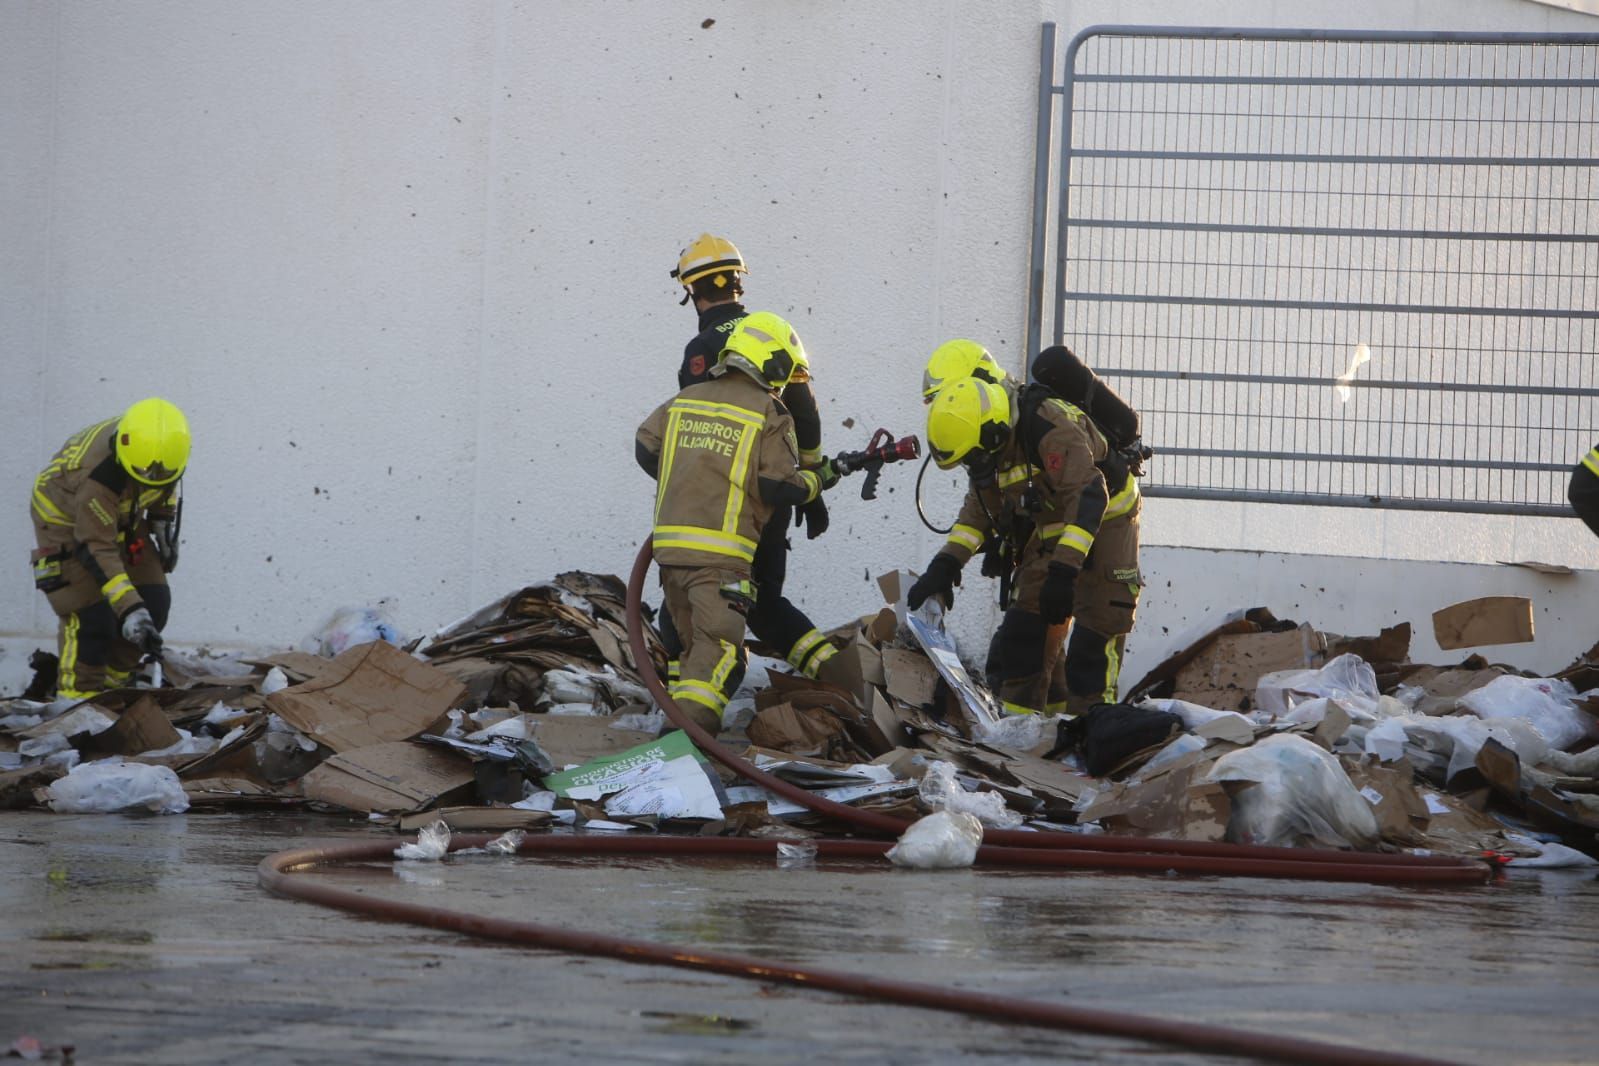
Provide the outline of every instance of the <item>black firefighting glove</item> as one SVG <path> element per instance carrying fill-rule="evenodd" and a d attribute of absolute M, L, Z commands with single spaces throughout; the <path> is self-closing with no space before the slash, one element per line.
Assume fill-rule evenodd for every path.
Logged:
<path fill-rule="evenodd" d="M 1075 584 L 1080 571 L 1078 567 L 1059 562 L 1051 562 L 1039 596 L 1041 618 L 1048 625 L 1053 626 L 1063 624 L 1074 612 Z"/>
<path fill-rule="evenodd" d="M 907 605 L 910 610 L 918 610 L 929 597 L 936 595 L 942 598 L 946 606 L 952 606 L 953 587 L 959 583 L 962 566 L 951 556 L 942 552 L 934 556 L 924 572 L 911 586 L 907 594 Z"/>
<path fill-rule="evenodd" d="M 145 607 L 140 606 L 128 614 L 122 624 L 122 638 L 135 645 L 146 655 L 159 656 L 162 648 L 162 637 L 150 613 Z"/>
<path fill-rule="evenodd" d="M 813 470 L 819 477 L 821 490 L 826 491 L 836 485 L 842 477 L 842 473 L 838 468 L 834 460 L 830 458 L 824 458 Z"/>
<path fill-rule="evenodd" d="M 807 540 L 818 539 L 829 527 L 829 514 L 824 500 L 820 496 L 815 499 L 795 509 L 795 528 L 805 525 Z"/>

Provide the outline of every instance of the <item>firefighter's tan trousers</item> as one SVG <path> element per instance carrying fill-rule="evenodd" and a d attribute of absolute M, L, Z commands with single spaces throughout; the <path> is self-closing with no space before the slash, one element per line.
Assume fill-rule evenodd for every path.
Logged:
<path fill-rule="evenodd" d="M 669 686 L 669 693 L 681 709 L 714 736 L 721 729 L 722 713 L 745 673 L 746 659 L 744 642 L 746 619 L 722 593 L 722 587 L 748 581 L 748 574 L 731 569 L 661 566 L 660 574 L 667 607 L 683 643 L 679 675 Z"/>

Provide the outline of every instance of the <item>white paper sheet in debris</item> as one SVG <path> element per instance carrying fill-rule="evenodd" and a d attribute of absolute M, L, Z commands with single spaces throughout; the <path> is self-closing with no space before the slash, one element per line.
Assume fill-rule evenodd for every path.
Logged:
<path fill-rule="evenodd" d="M 655 760 L 626 769 L 615 775 L 594 783 L 569 789 L 568 796 L 573 799 L 598 800 L 605 796 L 605 813 L 618 817 L 656 815 L 662 818 L 694 818 L 717 819 L 722 818 L 722 804 L 706 770 L 701 763 L 689 756 L 680 756 L 666 760 Z"/>
<path fill-rule="evenodd" d="M 954 642 L 943 629 L 940 614 L 930 609 L 936 602 L 930 599 L 920 610 L 907 616 L 907 626 L 926 652 L 940 674 L 949 685 L 974 720 L 990 728 L 1000 721 L 999 711 L 990 695 L 975 685 L 959 659 Z"/>

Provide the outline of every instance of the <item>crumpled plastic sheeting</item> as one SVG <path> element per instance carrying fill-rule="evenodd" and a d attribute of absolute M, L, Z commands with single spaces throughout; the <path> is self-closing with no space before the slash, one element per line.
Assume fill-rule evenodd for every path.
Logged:
<path fill-rule="evenodd" d="M 631 703 L 652 704 L 651 696 L 644 688 L 620 676 L 614 668 L 607 665 L 600 672 L 571 667 L 559 667 L 546 671 L 538 684 L 538 705 L 547 707 L 546 713 L 567 714 L 606 714 L 610 709 Z"/>
<path fill-rule="evenodd" d="M 933 761 L 929 765 L 918 789 L 921 800 L 934 811 L 945 810 L 969 814 L 978 819 L 981 824 L 1004 829 L 1015 829 L 1023 823 L 1023 816 L 1007 807 L 1002 796 L 996 792 L 968 792 L 957 778 L 955 766 L 947 762 Z"/>
<path fill-rule="evenodd" d="M 515 855 L 526 836 L 525 831 L 518 829 L 511 829 L 486 844 L 483 849 L 490 854 L 507 855 Z"/>
<path fill-rule="evenodd" d="M 1568 681 L 1549 678 L 1525 678 L 1506 674 L 1460 697 L 1458 703 L 1461 708 L 1482 719 L 1493 721 L 1517 719 L 1527 722 L 1542 736 L 1551 748 L 1564 751 L 1590 735 L 1591 720 L 1574 706 L 1578 693 Z"/>
<path fill-rule="evenodd" d="M 440 859 L 447 853 L 451 837 L 449 826 L 441 819 L 421 829 L 416 842 L 403 844 L 394 850 L 394 855 L 401 860 L 436 861 Z"/>
<path fill-rule="evenodd" d="M 647 713 L 636 713 L 617 716 L 609 723 L 613 729 L 643 732 L 658 736 L 668 725 L 664 711 L 655 710 Z"/>
<path fill-rule="evenodd" d="M 1246 716 L 1235 711 L 1213 709 L 1179 699 L 1150 699 L 1142 701 L 1141 706 L 1178 715 L 1182 720 L 1185 729 L 1194 730 L 1217 719 L 1234 718 L 1253 729 L 1253 724 Z"/>
<path fill-rule="evenodd" d="M 1129 780 L 1134 783 L 1142 781 L 1164 766 L 1190 753 L 1201 751 L 1207 746 L 1207 741 L 1203 738 L 1190 734 L 1182 734 L 1172 740 L 1157 752 L 1131 775 Z"/>
<path fill-rule="evenodd" d="M 381 640 L 397 646 L 404 644 L 405 640 L 389 615 L 390 601 L 382 600 L 372 606 L 350 606 L 338 609 L 320 626 L 302 642 L 301 651 L 330 657 L 337 656 L 348 648 Z"/>
<path fill-rule="evenodd" d="M 124 762 L 118 757 L 72 767 L 70 772 L 50 785 L 47 791 L 50 807 L 58 813 L 105 813 L 141 809 L 160 814 L 181 813 L 189 808 L 189 801 L 175 772 L 168 767 Z"/>
<path fill-rule="evenodd" d="M 1549 751 L 1548 742 L 1532 724 L 1522 719 L 1510 718 L 1488 721 L 1467 715 L 1429 716 L 1417 715 L 1398 719 L 1406 732 L 1408 753 L 1412 755 L 1430 755 L 1447 761 L 1444 777 L 1446 782 L 1462 771 L 1474 767 L 1479 749 L 1491 737 L 1515 753 L 1523 766 L 1531 766 L 1543 761 Z M 1419 764 L 1427 760 L 1412 758 Z"/>
<path fill-rule="evenodd" d="M 973 863 L 983 835 L 982 823 L 974 815 L 959 811 L 939 810 L 916 821 L 901 836 L 898 841 L 885 855 L 896 865 L 919 869 L 947 869 L 970 867 Z"/>
<path fill-rule="evenodd" d="M 1599 866 L 1599 860 L 1582 852 L 1557 842 L 1545 842 L 1517 833 L 1509 833 L 1508 838 L 1517 843 L 1537 848 L 1540 852 L 1537 856 L 1511 858 L 1507 864 L 1512 867 L 1542 869 L 1582 869 Z"/>
<path fill-rule="evenodd" d="M 1039 746 L 1045 740 L 1046 722 L 1044 716 L 1033 714 L 1003 716 L 993 726 L 979 721 L 977 725 L 979 737 L 982 743 L 1019 752 L 1026 752 Z M 1054 726 L 1051 720 L 1047 726 Z"/>
<path fill-rule="evenodd" d="M 1279 671 L 1262 676 L 1257 682 L 1255 703 L 1259 713 L 1271 718 L 1285 715 L 1300 703 L 1320 697 L 1352 702 L 1365 701 L 1375 703 L 1380 695 L 1373 667 L 1353 653 L 1337 656 L 1319 669 Z"/>
<path fill-rule="evenodd" d="M 1295 846 L 1305 839 L 1333 846 L 1370 847 L 1378 839 L 1378 826 L 1369 804 L 1356 790 L 1335 757 L 1311 741 L 1293 734 L 1277 734 L 1220 758 L 1205 779 L 1210 782 L 1255 782 L 1254 786 L 1240 790 L 1232 798 L 1233 810 L 1226 837 L 1232 842 L 1271 846 Z"/>
<path fill-rule="evenodd" d="M 776 849 L 776 864 L 779 869 L 800 869 L 814 866 L 819 847 L 812 841 L 800 841 L 798 842 L 778 842 Z"/>

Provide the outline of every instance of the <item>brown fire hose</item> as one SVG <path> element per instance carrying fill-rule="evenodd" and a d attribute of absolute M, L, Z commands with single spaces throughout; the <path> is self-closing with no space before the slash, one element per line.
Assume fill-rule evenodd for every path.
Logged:
<path fill-rule="evenodd" d="M 273 893 L 368 916 L 530 946 L 807 987 L 905 1005 L 956 1012 L 997 1021 L 1144 1040 L 1208 1053 L 1241 1055 L 1270 1061 L 1348 1066 L 1448 1066 L 1440 1060 L 1171 1019 L 991 995 L 840 971 L 803 968 L 764 958 L 706 952 L 690 946 L 672 946 L 538 924 L 493 918 L 373 897 L 293 875 L 297 872 L 340 863 L 390 860 L 394 848 L 389 841 L 286 850 L 263 858 L 258 867 L 259 883 Z M 1082 837 L 1072 834 L 987 830 L 976 860 L 984 865 L 1314 879 L 1318 880 L 1447 884 L 1481 883 L 1492 874 L 1485 864 L 1450 858 L 1381 855 L 1108 836 Z M 641 603 L 652 552 L 647 541 L 640 551 L 628 588 L 627 617 L 632 654 L 650 691 L 673 724 L 687 732 L 701 750 L 750 781 L 809 808 L 871 832 L 899 835 L 910 823 L 825 800 L 761 770 L 723 748 L 679 710 L 660 681 L 643 636 Z M 540 834 L 523 838 L 518 854 L 697 856 L 769 858 L 776 854 L 777 841 L 751 838 Z M 892 844 L 884 840 L 827 838 L 815 840 L 819 859 L 881 859 Z M 489 834 L 453 837 L 449 850 L 483 846 Z"/>
<path fill-rule="evenodd" d="M 1094 858 L 1077 865 L 1107 869 L 1175 871 L 1181 873 L 1385 882 L 1484 883 L 1493 873 L 1485 863 L 1445 856 L 1421 856 L 1262 846 L 1109 835 L 1091 835 L 986 828 L 977 861 L 984 862 L 990 846 L 1088 852 Z M 630 646 L 637 667 L 650 692 L 672 723 L 687 733 L 700 750 L 745 779 L 809 809 L 872 833 L 900 835 L 910 826 L 904 820 L 830 801 L 762 770 L 722 746 L 678 708 L 661 681 L 644 638 L 641 607 L 644 583 L 653 557 L 648 540 L 639 549 L 628 586 L 626 611 Z M 1340 866 L 1345 872 L 1333 878 L 1327 871 Z"/>
<path fill-rule="evenodd" d="M 1271 1061 L 1332 1066 L 1449 1066 L 1440 1060 L 1170 1019 L 987 994 L 833 970 L 803 968 L 767 958 L 706 952 L 696 947 L 666 945 L 541 924 L 494 918 L 371 896 L 294 875 L 299 871 L 342 863 L 391 860 L 394 846 L 388 841 L 285 850 L 262 859 L 258 867 L 259 884 L 273 893 L 363 915 L 538 948 L 716 973 L 767 983 L 783 983 L 903 1005 L 956 1012 L 995 1021 L 1146 1040 L 1207 1053 L 1241 1055 Z M 774 857 L 778 842 L 751 838 L 671 837 L 621 837 L 606 835 L 528 835 L 519 847 L 519 854 L 538 854 Z M 990 862 L 1071 866 L 1080 856 L 1034 849 L 987 848 Z M 818 840 L 818 858 L 877 858 L 892 845 L 886 841 Z M 483 846 L 489 834 L 453 837 L 450 850 Z"/>

